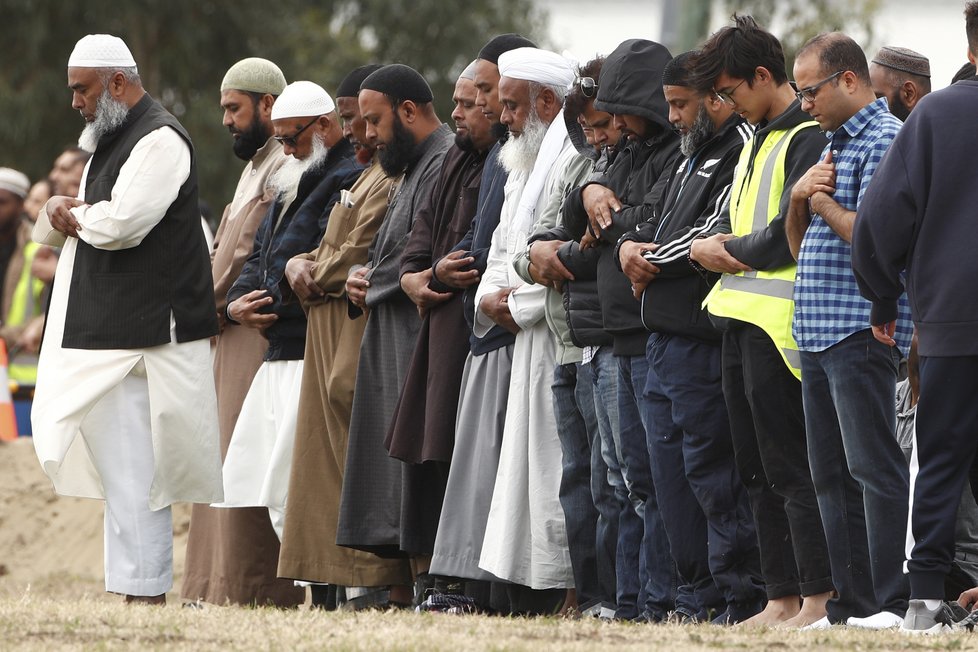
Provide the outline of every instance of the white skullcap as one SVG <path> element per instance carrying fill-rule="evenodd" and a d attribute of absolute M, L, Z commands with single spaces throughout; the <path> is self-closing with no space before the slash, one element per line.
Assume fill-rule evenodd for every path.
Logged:
<path fill-rule="evenodd" d="M 478 60 L 474 60 L 470 63 L 469 63 L 459 76 L 459 79 L 466 79 L 474 81 L 475 77 L 475 70 L 476 64 Z"/>
<path fill-rule="evenodd" d="M 21 172 L 10 168 L 2 167 L 0 170 L 0 190 L 6 190 L 18 196 L 22 199 L 27 196 L 30 186 L 30 182 L 27 176 Z"/>
<path fill-rule="evenodd" d="M 104 34 L 91 34 L 84 37 L 77 42 L 68 60 L 68 67 L 93 68 L 123 68 L 136 67 L 136 63 L 128 47 L 120 37 Z"/>
<path fill-rule="evenodd" d="M 576 77 L 574 66 L 568 59 L 554 52 L 530 47 L 523 47 L 505 52 L 499 55 L 498 65 L 500 76 L 529 81 L 560 88 L 569 88 L 573 83 Z"/>
<path fill-rule="evenodd" d="M 286 86 L 272 107 L 271 119 L 276 120 L 300 117 L 307 117 L 320 116 L 334 111 L 335 105 L 330 95 L 319 85 L 309 81 L 298 81 Z"/>
<path fill-rule="evenodd" d="M 280 68 L 272 62 L 266 59 L 255 57 L 250 57 L 237 62 L 226 72 L 221 85 L 220 91 L 233 90 L 265 94 L 280 95 L 287 84 L 285 77 Z"/>

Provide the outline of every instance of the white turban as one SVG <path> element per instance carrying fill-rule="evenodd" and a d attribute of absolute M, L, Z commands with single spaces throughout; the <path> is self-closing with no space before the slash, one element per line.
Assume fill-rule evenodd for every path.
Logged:
<path fill-rule="evenodd" d="M 334 111 L 335 103 L 329 94 L 319 85 L 309 81 L 298 81 L 286 86 L 272 107 L 271 119 L 276 120 L 292 118 L 320 116 Z"/>
<path fill-rule="evenodd" d="M 2 167 L 0 170 L 0 190 L 6 190 L 16 195 L 22 199 L 27 196 L 30 186 L 30 182 L 27 176 L 21 172 L 10 168 Z"/>
<path fill-rule="evenodd" d="M 128 47 L 120 37 L 104 34 L 91 34 L 84 37 L 77 42 L 68 60 L 68 67 L 93 68 L 127 68 L 136 67 L 136 63 Z"/>
<path fill-rule="evenodd" d="M 499 54 L 498 66 L 500 76 L 529 81 L 564 89 L 570 88 L 576 78 L 576 74 L 573 63 L 561 55 L 550 51 L 528 47 L 522 47 Z"/>
<path fill-rule="evenodd" d="M 474 60 L 470 63 L 469 63 L 459 76 L 459 79 L 465 79 L 469 80 L 474 81 L 475 77 L 475 68 L 478 60 Z"/>

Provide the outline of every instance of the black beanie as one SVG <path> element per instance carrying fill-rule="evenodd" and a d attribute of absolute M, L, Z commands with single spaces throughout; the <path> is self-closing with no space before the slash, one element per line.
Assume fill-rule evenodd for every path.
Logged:
<path fill-rule="evenodd" d="M 535 43 L 524 37 L 518 34 L 511 33 L 494 36 L 480 51 L 477 58 L 486 60 L 498 65 L 498 58 L 502 53 L 523 47 L 537 47 Z"/>
<path fill-rule="evenodd" d="M 686 87 L 690 86 L 690 59 L 698 52 L 694 51 L 688 51 L 677 56 L 667 63 L 663 71 L 662 85 L 666 85 Z"/>
<path fill-rule="evenodd" d="M 368 64 L 359 67 L 350 72 L 340 83 L 336 92 L 336 97 L 356 97 L 360 89 L 362 82 L 372 73 L 383 66 L 380 64 Z"/>
<path fill-rule="evenodd" d="M 382 67 L 367 76 L 360 86 L 360 90 L 371 90 L 382 93 L 401 102 L 409 100 L 418 104 L 430 103 L 433 99 L 433 94 L 427 82 L 417 71 L 410 67 L 402 64 L 391 64 Z"/>

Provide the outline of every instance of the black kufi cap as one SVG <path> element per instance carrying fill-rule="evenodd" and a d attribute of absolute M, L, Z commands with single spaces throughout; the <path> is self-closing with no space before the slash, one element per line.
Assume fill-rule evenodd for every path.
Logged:
<path fill-rule="evenodd" d="M 521 35 L 513 33 L 508 33 L 495 36 L 479 51 L 478 58 L 489 61 L 494 64 L 498 64 L 498 59 L 501 54 L 508 51 L 523 47 L 530 47 L 537 48 L 536 44 Z"/>
<path fill-rule="evenodd" d="M 340 83 L 336 92 L 336 97 L 356 97 L 360 89 L 361 84 L 370 74 L 383 67 L 381 64 L 368 64 L 359 67 L 350 72 Z"/>
<path fill-rule="evenodd" d="M 401 64 L 391 64 L 382 67 L 366 77 L 360 86 L 360 90 L 371 90 L 382 93 L 401 102 L 409 100 L 419 104 L 432 103 L 433 95 L 429 85 L 421 75 L 411 67 Z"/>
<path fill-rule="evenodd" d="M 662 85 L 687 87 L 690 86 L 690 59 L 698 52 L 694 51 L 688 51 L 677 56 L 667 63 L 663 71 Z"/>

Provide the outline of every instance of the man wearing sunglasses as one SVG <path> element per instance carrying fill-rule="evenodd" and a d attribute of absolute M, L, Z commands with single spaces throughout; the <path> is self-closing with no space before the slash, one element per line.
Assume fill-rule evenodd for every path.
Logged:
<path fill-rule="evenodd" d="M 902 571 L 907 520 L 908 468 L 895 436 L 895 390 L 901 357 L 908 355 L 912 329 L 905 297 L 901 301 L 893 347 L 876 340 L 869 326 L 870 303 L 861 297 L 852 270 L 850 241 L 860 199 L 902 123 L 888 110 L 886 98 L 875 98 L 865 54 L 857 43 L 840 32 L 815 36 L 800 51 L 793 66 L 802 108 L 810 114 L 829 139 L 819 161 L 793 186 L 786 227 L 789 245 L 798 262 L 794 291 L 795 307 L 793 333 L 801 353 L 802 385 L 810 465 L 828 547 L 836 596 L 827 603 L 827 622 L 874 628 L 899 627 L 907 609 L 909 585 Z"/>
<path fill-rule="evenodd" d="M 808 463 L 797 348 L 790 334 L 795 267 L 785 234 L 785 217 L 790 199 L 790 188 L 817 160 L 825 142 L 815 123 L 803 112 L 787 77 L 781 43 L 748 16 L 737 16 L 735 25 L 721 29 L 706 42 L 693 64 L 692 86 L 702 93 L 712 92 L 757 128 L 755 134 L 742 150 L 727 209 L 710 237 L 693 241 L 689 257 L 706 269 L 723 274 L 705 301 L 712 320 L 722 331 L 722 378 L 737 466 L 751 501 L 768 601 L 764 611 L 746 622 L 761 625 L 807 626 L 822 619 L 833 588 L 823 531 Z M 799 595 L 805 599 L 799 613 Z"/>
<path fill-rule="evenodd" d="M 354 159 L 353 146 L 344 138 L 333 100 L 325 90 L 311 81 L 298 81 L 286 87 L 273 106 L 271 114 L 274 136 L 290 158 L 268 180 L 276 198 L 258 229 L 254 249 L 228 293 L 227 320 L 258 330 L 268 341 L 268 347 L 243 404 L 224 463 L 225 507 L 267 506 L 276 533 L 281 540 L 304 353 L 307 318 L 300 304 L 283 291 L 286 264 L 293 256 L 313 250 L 321 240 L 331 208 L 339 198 L 341 190 L 349 189 L 362 171 Z"/>

